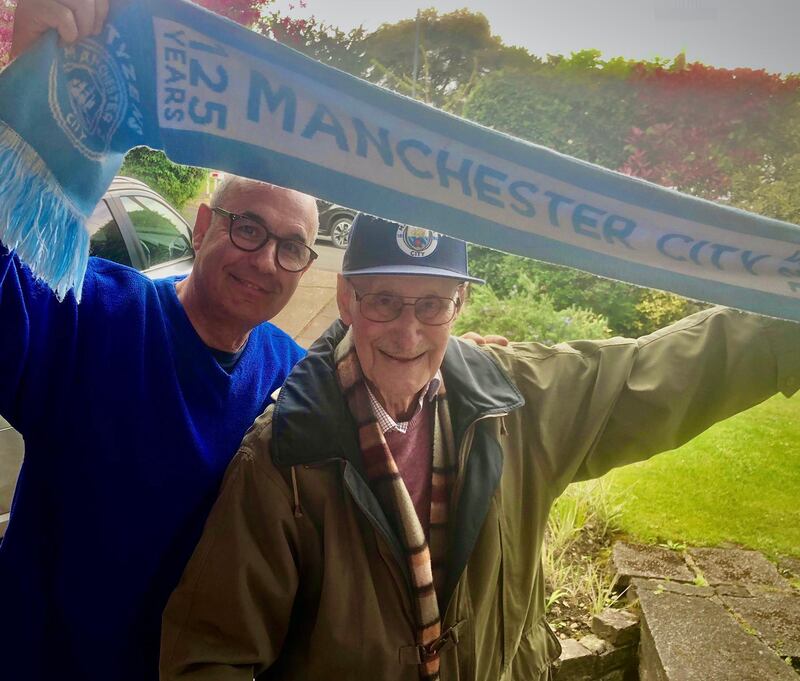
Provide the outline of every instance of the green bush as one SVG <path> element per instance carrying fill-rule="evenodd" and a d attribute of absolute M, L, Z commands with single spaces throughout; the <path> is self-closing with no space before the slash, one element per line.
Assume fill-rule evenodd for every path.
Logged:
<path fill-rule="evenodd" d="M 612 334 L 628 337 L 633 337 L 650 333 L 699 309 L 699 305 L 678 296 L 607 279 L 569 268 L 544 263 L 478 246 L 470 246 L 470 272 L 490 283 L 498 298 L 503 299 L 516 293 L 522 280 L 536 283 L 536 295 L 548 297 L 554 308 L 560 310 L 572 307 L 590 310 L 597 316 L 605 318 Z"/>
<path fill-rule="evenodd" d="M 547 344 L 554 344 L 562 341 L 589 338 L 602 338 L 610 336 L 606 318 L 589 311 L 573 306 L 560 310 L 556 309 L 548 296 L 539 294 L 537 284 L 523 275 L 510 295 L 501 299 L 490 285 L 472 287 L 468 301 L 455 325 L 455 333 L 460 334 L 470 330 L 482 334 L 500 334 L 514 341 L 537 341 Z"/>
<path fill-rule="evenodd" d="M 150 149 L 146 147 L 139 147 L 130 151 L 126 156 L 119 174 L 141 180 L 161 194 L 173 205 L 179 209 L 183 207 L 189 199 L 193 198 L 198 192 L 206 176 L 206 170 L 199 168 L 179 165 L 170 161 L 163 152 Z"/>

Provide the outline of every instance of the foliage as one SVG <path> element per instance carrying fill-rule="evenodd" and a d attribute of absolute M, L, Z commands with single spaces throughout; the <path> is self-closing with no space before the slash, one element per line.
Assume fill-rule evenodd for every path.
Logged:
<path fill-rule="evenodd" d="M 547 344 L 553 344 L 563 341 L 584 338 L 602 338 L 608 335 L 607 320 L 592 312 L 572 306 L 558 310 L 548 296 L 539 293 L 536 283 L 523 275 L 518 279 L 517 286 L 510 294 L 501 299 L 490 285 L 471 288 L 470 297 L 455 325 L 456 333 L 472 331 L 482 334 L 499 334 L 516 341 L 537 341 Z"/>
<path fill-rule="evenodd" d="M 627 154 L 624 144 L 625 133 L 634 122 L 632 102 L 634 93 L 625 78 L 626 71 L 620 67 L 606 71 L 600 68 L 596 50 L 587 50 L 524 71 L 516 70 L 498 71 L 483 79 L 466 101 L 463 114 L 472 120 L 533 142 L 606 167 L 617 168 L 625 161 Z"/>
<path fill-rule="evenodd" d="M 272 2 L 272 0 L 195 0 L 197 5 L 198 4 L 213 12 L 230 19 L 245 26 L 251 26 L 259 20 L 263 8 Z"/>
<path fill-rule="evenodd" d="M 420 11 L 419 17 L 382 25 L 374 32 L 368 33 L 361 27 L 345 32 L 312 18 L 299 33 L 294 47 L 319 60 L 358 76 L 407 95 L 415 91 L 417 98 L 443 109 L 459 113 L 466 97 L 484 75 L 502 68 L 525 69 L 539 64 L 540 60 L 521 48 L 506 46 L 499 37 L 491 35 L 489 24 L 484 15 L 461 10 L 441 15 L 433 8 Z M 416 87 L 413 81 L 416 37 L 419 25 L 418 69 Z"/>
<path fill-rule="evenodd" d="M 164 196 L 171 203 L 179 209 L 191 198 L 197 194 L 205 177 L 206 171 L 202 169 L 188 166 L 183 166 L 173 163 L 160 151 L 155 151 L 145 147 L 139 147 L 130 151 L 126 156 L 120 174 L 137 178 L 149 185 Z"/>
<path fill-rule="evenodd" d="M 8 62 L 12 39 L 13 23 L 13 13 L 16 6 L 16 0 L 0 0 L 0 69 Z"/>
<path fill-rule="evenodd" d="M 693 545 L 715 545 L 730 542 L 762 551 L 769 555 L 788 554 L 800 558 L 800 507 L 797 503 L 797 492 L 800 487 L 800 394 L 788 400 L 779 395 L 747 411 L 718 424 L 677 450 L 611 472 L 604 478 L 613 497 L 626 500 L 618 520 L 621 529 L 636 539 L 650 543 L 663 543 L 671 540 Z"/>
<path fill-rule="evenodd" d="M 470 246 L 470 269 L 473 274 L 486 280 L 500 299 L 514 295 L 521 277 L 536 284 L 535 295 L 547 296 L 555 309 L 562 310 L 571 306 L 589 310 L 605 318 L 612 334 L 631 337 L 646 334 L 700 309 L 699 305 L 670 294 L 637 287 L 568 268 L 543 263 L 477 246 Z"/>
<path fill-rule="evenodd" d="M 363 42 L 367 33 L 363 27 L 358 27 L 346 32 L 336 27 L 320 21 L 312 17 L 296 35 L 296 39 L 292 41 L 292 47 L 321 62 L 357 76 L 364 76 L 365 65 L 370 62 L 364 51 Z"/>
<path fill-rule="evenodd" d="M 794 190 L 800 177 L 800 80 L 747 69 L 727 70 L 686 63 L 682 55 L 671 61 L 635 62 L 618 59 L 603 62 L 595 50 L 585 50 L 567 58 L 557 57 L 524 72 L 508 70 L 491 73 L 473 91 L 465 104 L 465 115 L 477 121 L 583 159 L 694 194 L 723 201 L 779 219 L 800 222 L 800 194 Z M 644 290 L 570 270 L 497 255 L 488 257 L 478 254 L 473 261 L 494 271 L 490 279 L 501 297 L 506 292 L 495 281 L 513 281 L 523 275 L 536 280 L 558 309 L 572 303 L 606 316 L 613 331 L 626 336 L 647 333 L 698 308 L 696 304 L 674 295 Z"/>
<path fill-rule="evenodd" d="M 752 211 L 778 219 L 800 224 L 800 193 L 797 189 L 800 185 L 800 97 L 792 106 L 785 109 L 771 134 L 763 154 L 757 163 L 741 168 L 733 173 L 731 185 L 731 203 L 746 210 Z"/>
<path fill-rule="evenodd" d="M 635 306 L 636 317 L 631 335 L 639 336 L 651 333 L 656 330 L 674 322 L 705 307 L 699 304 L 668 292 L 646 289 L 639 289 L 640 297 Z"/>
<path fill-rule="evenodd" d="M 198 4 L 220 15 L 228 18 L 242 25 L 259 31 L 268 36 L 284 41 L 296 41 L 298 37 L 307 28 L 308 20 L 293 18 L 274 9 L 274 0 L 193 0 Z M 299 0 L 298 5 L 302 8 L 306 7 L 306 0 Z"/>
<path fill-rule="evenodd" d="M 697 63 L 688 64 L 681 56 L 668 66 L 641 63 L 636 66 L 630 82 L 636 89 L 637 126 L 630 130 L 627 141 L 630 156 L 622 168 L 624 172 L 687 192 L 715 199 L 726 195 L 730 189 L 730 172 L 735 167 L 754 162 L 776 116 L 781 116 L 796 96 L 800 83 L 798 78 L 786 78 L 751 69 L 719 69 Z"/>
<path fill-rule="evenodd" d="M 412 80 L 417 28 L 419 25 L 419 72 L 418 85 L 420 98 L 436 106 L 450 109 L 481 76 L 491 71 L 514 65 L 521 67 L 529 63 L 538 61 L 525 50 L 504 45 L 500 38 L 491 34 L 486 16 L 463 9 L 441 15 L 433 8 L 419 11 L 418 18 L 383 25 L 364 39 L 364 48 L 374 64 L 380 65 L 371 78 L 383 85 L 409 94 Z"/>
<path fill-rule="evenodd" d="M 613 534 L 618 530 L 618 519 L 624 507 L 616 496 L 608 492 L 606 482 L 594 480 L 570 485 L 554 503 L 548 518 L 542 561 L 549 594 L 546 601 L 552 623 L 558 630 L 562 614 L 575 610 L 596 614 L 615 603 L 619 597 L 615 592 L 615 580 L 606 568 L 607 558 L 603 558 Z M 569 636 L 576 634 L 568 629 Z"/>
<path fill-rule="evenodd" d="M 759 159 L 768 139 L 777 135 L 781 121 L 800 93 L 800 80 L 748 69 L 718 69 L 697 63 L 686 64 L 682 54 L 672 61 L 635 62 L 618 59 L 602 61 L 597 50 L 584 50 L 566 58 L 552 58 L 545 64 L 522 72 L 508 69 L 494 72 L 476 87 L 465 104 L 464 113 L 469 118 L 563 152 L 638 177 L 712 199 L 724 198 L 731 190 L 731 175 L 734 170 Z"/>

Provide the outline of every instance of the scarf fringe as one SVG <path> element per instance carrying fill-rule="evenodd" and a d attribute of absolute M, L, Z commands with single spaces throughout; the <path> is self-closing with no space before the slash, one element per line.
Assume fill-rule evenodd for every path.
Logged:
<path fill-rule="evenodd" d="M 71 289 L 79 302 L 89 255 L 89 235 L 84 225 L 85 217 L 62 192 L 59 185 L 35 150 L 31 147 L 10 127 L 0 120 L 0 167 L 2 174 L 0 185 L 0 240 L 8 248 L 15 251 L 36 277 L 44 281 L 61 301 Z"/>

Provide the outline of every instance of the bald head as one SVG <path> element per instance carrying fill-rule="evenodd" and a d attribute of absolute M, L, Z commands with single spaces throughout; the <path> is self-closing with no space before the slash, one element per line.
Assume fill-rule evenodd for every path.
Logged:
<path fill-rule="evenodd" d="M 212 195 L 210 202 L 211 208 L 230 206 L 233 197 L 243 194 L 263 193 L 265 197 L 270 195 L 289 205 L 293 205 L 297 207 L 298 214 L 305 215 L 312 214 L 316 216 L 313 222 L 313 228 L 309 235 L 309 244 L 313 244 L 316 239 L 319 225 L 316 200 L 310 195 L 269 183 L 233 175 L 226 175 L 226 177 L 219 185 Z"/>

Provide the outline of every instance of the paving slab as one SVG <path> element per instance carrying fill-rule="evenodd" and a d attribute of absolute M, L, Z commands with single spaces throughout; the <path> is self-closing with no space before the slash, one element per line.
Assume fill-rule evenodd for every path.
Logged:
<path fill-rule="evenodd" d="M 760 637 L 780 655 L 800 658 L 800 595 L 792 593 L 782 593 L 780 594 L 765 594 L 757 597 L 745 598 L 730 596 L 722 598 L 725 604 L 744 619 L 747 624 L 757 631 Z"/>
<path fill-rule="evenodd" d="M 660 547 L 630 544 L 623 542 L 618 542 L 614 545 L 612 559 L 618 578 L 618 584 L 622 587 L 627 586 L 633 577 L 666 579 L 684 582 L 692 582 L 695 577 L 694 573 L 687 567 L 680 553 L 672 550 Z"/>
<path fill-rule="evenodd" d="M 740 549 L 700 548 L 689 549 L 689 554 L 708 583 L 713 586 L 723 584 L 754 584 L 789 590 L 790 584 L 779 573 L 776 567 L 759 552 Z"/>
<path fill-rule="evenodd" d="M 756 637 L 745 632 L 721 604 L 709 598 L 699 598 L 656 587 L 644 580 L 634 580 L 641 606 L 643 623 L 640 653 L 640 676 L 642 681 L 796 681 L 798 676 L 785 664 L 781 658 Z"/>
<path fill-rule="evenodd" d="M 306 329 L 314 328 L 318 317 L 324 317 L 317 326 L 321 327 L 318 334 L 325 330 L 328 324 L 323 325 L 330 315 L 332 301 L 335 302 L 336 286 L 336 274 L 329 271 L 310 269 L 301 279 L 296 291 L 287 306 L 270 321 L 300 342 L 300 338 L 306 343 L 304 347 L 308 346 L 308 339 L 312 333 L 306 333 Z"/>
<path fill-rule="evenodd" d="M 335 320 L 339 318 L 339 312 L 338 305 L 334 297 L 323 307 L 320 310 L 317 314 L 299 333 L 295 335 L 295 339 L 301 347 L 309 348 L 327 329 Z"/>
<path fill-rule="evenodd" d="M 714 591 L 721 596 L 733 596 L 745 598 L 752 597 L 752 594 L 746 586 L 738 584 L 721 584 L 714 587 Z"/>

